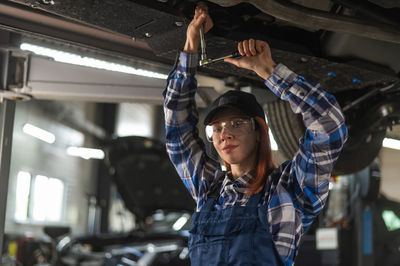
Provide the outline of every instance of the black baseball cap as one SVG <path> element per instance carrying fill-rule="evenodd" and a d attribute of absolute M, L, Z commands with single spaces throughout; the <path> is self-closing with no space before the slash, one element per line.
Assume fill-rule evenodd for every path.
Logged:
<path fill-rule="evenodd" d="M 232 109 L 242 113 L 250 117 L 257 117 L 255 116 L 261 117 L 265 122 L 265 115 L 263 109 L 256 99 L 253 94 L 237 90 L 231 90 L 219 96 L 212 104 L 209 111 L 204 120 L 204 125 L 208 125 L 216 114 L 219 111 L 226 108 Z"/>

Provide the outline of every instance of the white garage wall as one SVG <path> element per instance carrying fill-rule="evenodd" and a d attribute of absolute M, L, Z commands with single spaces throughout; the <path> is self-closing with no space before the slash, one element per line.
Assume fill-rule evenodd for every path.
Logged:
<path fill-rule="evenodd" d="M 43 236 L 42 224 L 26 224 L 18 222 L 14 219 L 16 192 L 16 178 L 19 171 L 25 171 L 30 172 L 33 176 L 39 174 L 60 179 L 64 182 L 66 199 L 64 206 L 64 215 L 63 224 L 71 226 L 73 234 L 85 233 L 87 229 L 88 203 L 88 195 L 95 195 L 96 183 L 93 177 L 93 171 L 97 171 L 94 165 L 96 162 L 75 157 L 68 156 L 65 151 L 68 145 L 82 145 L 85 137 L 80 133 L 54 120 L 54 116 L 50 116 L 43 112 L 43 109 L 37 107 L 43 102 L 17 102 L 14 128 L 10 172 L 9 191 L 8 196 L 6 216 L 5 232 L 11 234 L 20 234 L 24 232 L 29 232 L 37 236 Z M 49 144 L 23 133 L 22 128 L 25 123 L 29 123 L 52 132 L 56 137 L 55 143 Z M 74 103 L 74 109 L 80 112 L 86 111 L 87 106 L 83 103 Z"/>
<path fill-rule="evenodd" d="M 117 120 L 116 127 L 117 135 L 121 137 L 126 136 L 136 136 L 153 137 L 154 135 L 153 122 L 156 110 L 156 106 L 150 104 L 142 103 L 120 103 L 118 106 Z"/>
<path fill-rule="evenodd" d="M 382 148 L 379 155 L 381 166 L 381 176 L 382 180 L 381 184 L 380 191 L 384 194 L 390 199 L 395 200 L 400 202 L 400 150 L 391 149 L 387 148 Z"/>

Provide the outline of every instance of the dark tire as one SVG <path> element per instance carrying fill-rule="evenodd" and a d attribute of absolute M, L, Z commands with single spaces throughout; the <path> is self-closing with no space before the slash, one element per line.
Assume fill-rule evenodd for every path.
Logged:
<path fill-rule="evenodd" d="M 267 111 L 268 124 L 277 143 L 281 154 L 284 158 L 286 160 L 292 157 L 298 149 L 299 145 L 299 139 L 304 135 L 305 131 L 305 127 L 303 123 L 301 115 L 297 115 L 293 113 L 288 102 L 279 100 L 274 102 L 266 104 Z"/>
<path fill-rule="evenodd" d="M 350 130 L 349 138 L 347 142 L 346 142 L 334 169 L 334 175 L 351 174 L 359 171 L 369 166 L 378 155 L 382 145 L 383 140 L 386 134 L 386 129 L 383 130 L 364 134 L 358 136 L 356 135 L 352 135 Z"/>
<path fill-rule="evenodd" d="M 299 145 L 299 139 L 305 134 L 305 127 L 303 123 L 301 115 L 294 114 L 288 102 L 279 100 L 266 105 L 268 123 L 277 143 L 281 154 L 285 160 L 291 159 L 298 149 Z M 375 132 L 367 132 L 360 135 L 353 135 L 349 131 L 349 139 L 345 144 L 338 160 L 334 168 L 332 175 L 339 175 L 355 173 L 370 165 L 371 162 L 375 159 L 379 152 L 386 133 L 386 129 L 382 129 Z"/>

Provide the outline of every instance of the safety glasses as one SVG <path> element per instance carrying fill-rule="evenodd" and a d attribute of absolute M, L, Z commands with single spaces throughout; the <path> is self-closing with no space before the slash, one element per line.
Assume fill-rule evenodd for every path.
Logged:
<path fill-rule="evenodd" d="M 255 123 L 254 118 L 233 118 L 233 119 L 217 121 L 211 124 L 206 126 L 205 130 L 206 134 L 206 137 L 209 142 L 213 142 L 215 140 L 220 139 L 223 129 L 227 131 L 231 134 L 235 136 L 245 135 L 249 133 L 253 130 L 255 130 Z"/>

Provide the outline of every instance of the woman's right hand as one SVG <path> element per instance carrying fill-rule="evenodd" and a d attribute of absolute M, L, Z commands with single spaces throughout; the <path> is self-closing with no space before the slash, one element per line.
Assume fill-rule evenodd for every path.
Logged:
<path fill-rule="evenodd" d="M 238 43 L 238 51 L 243 57 L 239 59 L 235 58 L 227 58 L 223 60 L 238 67 L 254 71 L 257 75 L 266 80 L 273 72 L 277 64 L 273 61 L 270 48 L 267 42 L 259 40 L 249 39 Z"/>
<path fill-rule="evenodd" d="M 204 33 L 208 32 L 213 26 L 213 22 L 211 18 L 208 13 L 208 8 L 206 4 L 200 3 L 196 8 L 194 17 L 190 23 L 187 29 L 186 38 L 186 42 L 184 47 L 184 51 L 190 53 L 197 53 L 200 41 L 200 29 L 203 24 L 204 26 Z"/>

